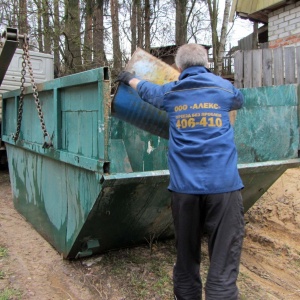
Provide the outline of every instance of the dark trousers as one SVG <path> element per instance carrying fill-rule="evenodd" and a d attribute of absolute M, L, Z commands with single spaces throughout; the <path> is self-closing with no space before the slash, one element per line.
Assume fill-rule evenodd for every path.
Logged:
<path fill-rule="evenodd" d="M 199 195 L 183 194 L 172 192 L 172 211 L 174 222 L 177 253 L 177 258 L 173 273 L 174 289 L 175 299 L 182 300 L 197 300 L 202 299 L 202 282 L 200 276 L 201 248 L 201 238 L 205 232 L 208 236 L 208 247 L 210 262 L 205 288 L 206 300 L 234 300 L 238 299 L 238 290 L 236 282 L 239 271 L 239 267 L 242 245 L 244 234 L 244 213 L 242 197 L 240 191 L 236 191 L 227 193 L 204 195 Z"/>

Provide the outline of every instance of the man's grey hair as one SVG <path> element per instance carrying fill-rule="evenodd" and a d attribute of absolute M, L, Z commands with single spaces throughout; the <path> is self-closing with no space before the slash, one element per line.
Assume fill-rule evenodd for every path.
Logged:
<path fill-rule="evenodd" d="M 181 46 L 177 51 L 175 58 L 175 62 L 176 66 L 183 70 L 184 70 L 189 67 L 194 66 L 201 66 L 208 67 L 208 60 L 207 51 L 203 46 L 196 44 L 192 43 L 190 44 L 186 44 Z"/>

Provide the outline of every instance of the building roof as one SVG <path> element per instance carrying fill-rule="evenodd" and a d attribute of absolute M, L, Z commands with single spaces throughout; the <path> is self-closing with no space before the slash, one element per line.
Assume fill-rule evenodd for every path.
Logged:
<path fill-rule="evenodd" d="M 230 20 L 232 21 L 235 13 L 242 18 L 245 18 L 250 20 L 259 22 L 264 23 L 268 23 L 268 14 L 273 11 L 281 7 L 297 2 L 299 0 L 251 0 L 253 1 L 245 0 L 233 0 L 230 16 Z"/>

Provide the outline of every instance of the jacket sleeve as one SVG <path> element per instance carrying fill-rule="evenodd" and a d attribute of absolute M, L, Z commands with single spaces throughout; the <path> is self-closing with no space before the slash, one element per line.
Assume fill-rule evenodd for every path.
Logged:
<path fill-rule="evenodd" d="M 240 90 L 236 88 L 233 85 L 233 89 L 234 95 L 231 107 L 230 111 L 231 110 L 235 110 L 240 109 L 243 105 L 244 101 L 244 97 Z"/>
<path fill-rule="evenodd" d="M 174 86 L 175 82 L 171 82 L 163 85 L 160 85 L 156 84 L 143 80 L 138 83 L 137 87 L 137 91 L 142 100 L 160 109 L 164 109 L 164 96 L 166 92 L 170 91 L 173 86 Z"/>

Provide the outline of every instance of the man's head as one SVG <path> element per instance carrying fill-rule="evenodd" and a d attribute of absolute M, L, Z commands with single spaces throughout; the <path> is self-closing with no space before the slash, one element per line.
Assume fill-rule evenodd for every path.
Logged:
<path fill-rule="evenodd" d="M 179 48 L 177 52 L 175 57 L 175 61 L 176 65 L 180 71 L 182 71 L 189 67 L 194 66 L 202 66 L 206 67 L 208 66 L 208 62 L 207 51 L 203 46 L 196 44 L 191 43 L 193 44 L 186 44 L 180 47 Z"/>

